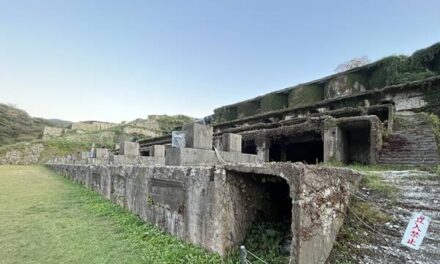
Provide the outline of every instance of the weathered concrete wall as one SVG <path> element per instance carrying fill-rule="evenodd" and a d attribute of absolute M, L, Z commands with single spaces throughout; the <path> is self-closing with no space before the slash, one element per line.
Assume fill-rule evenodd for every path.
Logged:
<path fill-rule="evenodd" d="M 237 117 L 240 118 L 241 118 L 254 115 L 259 112 L 260 108 L 260 101 L 258 100 L 253 100 L 251 101 L 247 101 L 242 103 L 238 105 L 237 110 Z"/>
<path fill-rule="evenodd" d="M 368 88 L 368 77 L 366 74 L 358 73 L 351 73 L 349 74 L 337 75 L 328 82 L 325 88 L 325 99 L 330 99 L 354 94 L 366 91 Z"/>
<path fill-rule="evenodd" d="M 147 137 L 156 137 L 161 135 L 161 134 L 160 130 L 150 129 L 152 128 L 139 127 L 128 125 L 124 126 L 123 127 L 123 133 L 126 134 L 132 135 L 133 134 L 139 135 L 143 135 Z"/>
<path fill-rule="evenodd" d="M 45 139 L 55 137 L 59 137 L 63 135 L 65 129 L 56 127 L 45 126 L 43 132 L 43 139 Z"/>
<path fill-rule="evenodd" d="M 289 93 L 288 104 L 289 107 L 296 107 L 314 103 L 324 100 L 324 89 L 322 86 L 318 85 L 304 85 L 306 86 L 301 86 L 294 89 Z"/>
<path fill-rule="evenodd" d="M 292 207 L 291 231 L 292 238 L 290 264 L 324 263 L 329 254 L 336 235 L 344 219 L 344 214 L 350 193 L 357 185 L 360 175 L 350 170 L 315 166 L 307 166 L 300 163 L 279 163 L 256 166 L 252 165 L 232 165 L 212 167 L 166 167 L 95 165 L 51 164 L 47 165 L 72 180 L 100 193 L 106 198 L 138 215 L 143 220 L 154 224 L 179 238 L 223 255 L 241 244 L 249 227 L 255 219 L 255 209 L 265 203 L 259 203 L 263 198 L 259 193 L 263 178 L 267 176 L 274 177 L 288 184 Z M 255 200 L 249 200 L 247 194 L 249 190 L 254 190 Z"/>
<path fill-rule="evenodd" d="M 340 162 L 345 164 L 353 162 L 353 159 L 356 162 L 368 164 L 376 164 L 378 160 L 380 151 L 382 147 L 382 138 L 383 128 L 382 124 L 377 116 L 361 116 L 359 117 L 345 117 L 336 119 L 330 118 L 326 120 L 325 119 L 323 136 L 324 140 L 324 162 Z M 366 134 L 355 137 L 356 135 L 352 131 L 359 133 L 359 131 Z"/>
<path fill-rule="evenodd" d="M 124 142 L 120 142 L 119 148 L 119 152 L 121 155 L 132 156 L 138 156 L 140 155 L 139 148 L 139 144 L 135 142 L 123 141 Z"/>
<path fill-rule="evenodd" d="M 166 160 L 165 164 L 173 166 L 188 166 L 207 165 L 220 164 L 224 161 L 228 163 L 250 163 L 254 164 L 259 163 L 257 155 L 247 154 L 236 152 L 218 151 L 218 156 L 215 151 L 211 150 L 202 149 L 186 148 L 179 148 L 168 147 L 166 150 Z"/>
<path fill-rule="evenodd" d="M 102 164 L 111 163 L 109 164 L 118 165 L 165 165 L 165 157 L 163 156 L 148 156 L 118 155 L 111 155 L 107 161 L 103 161 Z"/>
<path fill-rule="evenodd" d="M 261 101 L 261 112 L 266 112 L 280 109 L 287 108 L 288 106 L 288 93 L 272 93 L 264 96 Z"/>
<path fill-rule="evenodd" d="M 118 124 L 105 122 L 95 121 L 82 121 L 84 122 L 80 122 L 72 123 L 71 128 L 73 130 L 96 131 L 105 130 L 117 125 Z"/>
<path fill-rule="evenodd" d="M 186 147 L 190 148 L 211 150 L 212 149 L 213 141 L 212 136 L 213 138 L 213 131 L 212 127 L 195 123 L 190 123 L 192 124 L 187 124 L 183 126 L 183 130 L 185 133 L 185 137 Z"/>

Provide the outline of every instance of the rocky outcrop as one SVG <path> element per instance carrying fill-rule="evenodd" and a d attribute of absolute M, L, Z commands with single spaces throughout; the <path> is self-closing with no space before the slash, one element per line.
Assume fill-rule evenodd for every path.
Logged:
<path fill-rule="evenodd" d="M 10 164 L 15 165 L 24 165 L 35 164 L 40 161 L 41 155 L 44 150 L 44 144 L 33 144 L 29 143 L 19 148 L 8 150 L 2 155 L 0 155 L 0 165 Z"/>

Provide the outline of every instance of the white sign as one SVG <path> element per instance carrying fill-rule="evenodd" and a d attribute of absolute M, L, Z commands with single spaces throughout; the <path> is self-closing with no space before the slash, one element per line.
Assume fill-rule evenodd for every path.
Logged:
<path fill-rule="evenodd" d="M 420 213 L 413 213 L 413 214 L 409 222 L 403 237 L 401 244 L 416 250 L 418 250 L 426 234 L 431 218 Z"/>
<path fill-rule="evenodd" d="M 183 131 L 172 131 L 172 147 L 181 148 L 182 148 L 186 147 L 185 134 Z"/>

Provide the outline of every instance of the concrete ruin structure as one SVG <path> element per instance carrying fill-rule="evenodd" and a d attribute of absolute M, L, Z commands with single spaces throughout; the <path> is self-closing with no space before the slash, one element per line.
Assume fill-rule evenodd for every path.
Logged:
<path fill-rule="evenodd" d="M 436 115 L 440 114 L 440 43 L 417 52 L 406 60 L 390 57 L 381 61 L 237 103 L 215 109 L 212 124 L 206 125 L 195 123 L 184 125 L 181 132 L 184 136 L 185 146 L 174 145 L 171 134 L 135 142 L 121 142 L 119 151 L 112 153 L 97 149 L 93 158 L 83 155 L 69 156 L 53 160 L 47 165 L 65 176 L 94 190 L 113 202 L 128 209 L 147 222 L 152 223 L 179 238 L 223 255 L 238 248 L 245 239 L 250 227 L 260 219 L 272 222 L 288 220 L 290 243 L 290 264 L 324 263 L 328 257 L 338 231 L 342 224 L 350 195 L 355 191 L 361 175 L 349 169 L 330 167 L 325 165 L 370 164 L 397 164 L 430 167 L 440 165 L 439 145 L 440 123 Z M 404 67 L 397 65 L 403 61 L 409 64 Z M 410 69 L 418 74 L 411 75 L 406 69 Z"/>
<path fill-rule="evenodd" d="M 45 126 L 43 130 L 43 139 L 53 138 L 56 137 L 60 137 L 64 134 L 65 130 L 64 128 L 53 127 L 49 126 Z"/>
<path fill-rule="evenodd" d="M 92 131 L 97 131 L 104 130 L 117 126 L 117 124 L 113 123 L 97 121 L 84 121 L 80 122 L 76 122 L 71 124 L 70 129 L 73 130 Z"/>
<path fill-rule="evenodd" d="M 416 52 L 402 66 L 401 57 L 390 57 L 383 60 L 307 83 L 301 84 L 244 101 L 221 107 L 214 110 L 213 136 L 215 145 L 220 148 L 223 136 L 230 133 L 242 135 L 242 153 L 258 155 L 265 162 L 297 161 L 312 164 L 322 162 L 333 162 L 345 164 L 359 163 L 364 164 L 395 164 L 425 166 L 435 166 L 440 164 L 438 128 L 434 120 L 440 113 L 440 43 Z M 172 140 L 170 135 L 139 141 L 141 148 L 156 144 L 168 144 Z"/>
<path fill-rule="evenodd" d="M 48 166 L 72 180 L 100 193 L 106 198 L 136 214 L 145 221 L 152 223 L 179 238 L 217 253 L 225 255 L 242 243 L 250 227 L 258 217 L 264 217 L 268 220 L 277 221 L 288 216 L 291 228 L 290 263 L 324 263 L 330 252 L 337 233 L 343 222 L 344 214 L 350 194 L 356 187 L 361 175 L 350 170 L 306 165 L 299 163 L 282 163 L 266 165 L 248 165 L 192 166 L 90 165 L 53 163 Z"/>

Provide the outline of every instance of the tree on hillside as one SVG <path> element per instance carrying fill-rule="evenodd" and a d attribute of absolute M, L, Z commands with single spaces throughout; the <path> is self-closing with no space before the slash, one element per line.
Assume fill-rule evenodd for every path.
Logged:
<path fill-rule="evenodd" d="M 363 57 L 355 58 L 354 58 L 348 61 L 338 65 L 336 69 L 335 68 L 335 72 L 341 72 L 345 71 L 358 67 L 365 65 L 371 62 L 368 56 L 361 56 Z"/>

